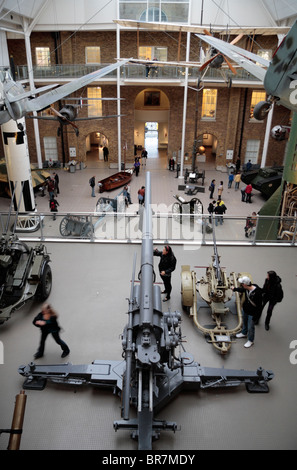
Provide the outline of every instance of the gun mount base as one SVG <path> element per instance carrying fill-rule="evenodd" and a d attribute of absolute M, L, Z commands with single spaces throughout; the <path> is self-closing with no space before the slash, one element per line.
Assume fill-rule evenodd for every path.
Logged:
<path fill-rule="evenodd" d="M 151 450 L 151 440 L 154 441 L 158 440 L 160 437 L 161 431 L 168 430 L 175 432 L 180 429 L 175 422 L 170 422 L 162 420 L 153 420 L 150 427 L 144 426 L 150 421 L 143 419 L 142 426 L 140 426 L 139 417 L 134 419 L 115 421 L 114 426 L 115 431 L 120 429 L 127 430 L 131 430 L 131 438 L 139 443 L 139 450 Z"/>
<path fill-rule="evenodd" d="M 29 377 L 24 381 L 23 385 L 23 389 L 26 390 L 34 390 L 41 391 L 45 388 L 47 383 L 47 379 L 46 378 L 38 377 Z"/>

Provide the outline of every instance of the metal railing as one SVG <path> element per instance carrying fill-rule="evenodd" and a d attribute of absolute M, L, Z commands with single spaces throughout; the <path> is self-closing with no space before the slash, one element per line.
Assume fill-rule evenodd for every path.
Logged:
<path fill-rule="evenodd" d="M 186 68 L 181 66 L 166 65 L 150 67 L 148 68 L 142 64 L 127 64 L 122 67 L 120 75 L 122 80 L 132 79 L 147 80 L 155 79 L 160 80 L 168 79 L 177 80 L 184 80 Z M 89 73 L 111 64 L 100 64 L 96 65 L 80 64 L 63 64 L 65 65 L 39 66 L 35 66 L 33 70 L 33 75 L 36 80 L 48 80 L 52 79 L 57 80 L 65 80 L 78 78 Z M 261 82 L 242 68 L 237 68 L 237 75 L 233 74 L 226 68 L 227 78 L 231 77 L 233 81 L 242 81 L 249 82 L 254 81 Z M 207 82 L 213 80 L 223 82 L 224 80 L 219 70 L 211 68 L 209 68 L 203 80 Z M 28 80 L 28 65 L 15 66 L 16 80 Z M 189 67 L 189 80 L 197 80 L 201 74 L 198 67 Z M 106 75 L 106 78 L 117 79 L 117 70 Z"/>
<path fill-rule="evenodd" d="M 141 228 L 141 211 L 133 213 L 100 212 L 68 214 L 59 212 L 55 214 L 47 212 L 41 213 L 16 214 L 0 213 L 0 228 L 2 233 L 16 231 L 20 239 L 24 241 L 44 242 L 48 241 L 65 242 L 86 242 L 90 243 L 99 242 L 140 243 L 142 235 Z M 245 229 L 246 225 L 246 218 L 233 216 L 224 216 L 222 225 L 219 218 L 215 218 L 211 224 L 208 215 L 197 215 L 165 213 L 159 213 L 153 210 L 153 230 L 154 240 L 159 243 L 167 243 L 191 245 L 208 245 L 213 243 L 212 229 L 214 224 L 217 243 L 231 245 L 276 245 L 295 246 L 297 239 L 297 222 L 296 217 L 280 217 L 258 216 L 256 226 L 247 232 Z M 279 234 L 279 226 L 283 231 Z"/>

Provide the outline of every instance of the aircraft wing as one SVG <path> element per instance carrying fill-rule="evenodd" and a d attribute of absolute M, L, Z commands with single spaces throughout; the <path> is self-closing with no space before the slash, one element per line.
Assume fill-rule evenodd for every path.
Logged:
<path fill-rule="evenodd" d="M 238 47 L 225 42 L 217 38 L 212 37 L 204 35 L 197 35 L 200 39 L 206 42 L 216 49 L 221 53 L 225 55 L 238 64 L 239 66 L 243 68 L 263 82 L 266 74 L 266 69 L 260 66 L 252 61 L 258 62 L 267 67 L 269 66 L 269 61 L 266 60 L 255 54 L 249 52 L 244 49 Z"/>
<path fill-rule="evenodd" d="M 21 94 L 19 94 L 14 97 L 10 95 L 9 98 L 10 103 L 13 103 L 21 100 L 25 98 L 33 96 L 33 95 L 42 93 L 59 85 L 57 84 L 50 84 L 52 85 L 43 86 L 45 87 L 36 88 L 33 90 L 28 91 Z"/>
<path fill-rule="evenodd" d="M 74 121 L 81 121 L 94 120 L 92 119 L 98 120 L 112 118 L 116 118 L 125 116 L 127 115 L 121 114 L 119 115 L 115 115 L 97 116 L 91 117 L 75 118 Z"/>
<path fill-rule="evenodd" d="M 202 63 L 198 62 L 197 62 L 169 61 L 148 60 L 144 59 L 136 59 L 133 58 L 129 59 L 122 59 L 124 60 L 128 60 L 131 64 L 135 63 L 136 64 L 152 66 L 169 66 L 188 67 L 200 67 Z"/>
<path fill-rule="evenodd" d="M 77 118 L 69 121 L 71 122 L 81 121 L 94 120 L 98 120 L 110 118 L 114 118 L 126 116 L 127 115 L 119 114 L 121 115 L 116 114 L 118 115 L 97 116 Z M 30 115 L 32 116 L 26 116 L 26 118 L 33 119 L 57 121 L 59 121 L 58 117 L 52 116 L 36 116 Z"/>
<path fill-rule="evenodd" d="M 55 102 L 64 98 L 79 89 L 85 86 L 94 81 L 99 79 L 120 67 L 129 61 L 126 59 L 118 62 L 114 64 L 109 65 L 101 69 L 91 73 L 72 81 L 38 97 L 27 102 L 26 107 L 26 112 L 38 111 L 47 107 Z"/>

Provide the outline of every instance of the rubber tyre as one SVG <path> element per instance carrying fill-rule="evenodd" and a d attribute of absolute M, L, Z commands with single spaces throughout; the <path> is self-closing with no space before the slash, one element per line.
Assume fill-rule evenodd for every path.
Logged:
<path fill-rule="evenodd" d="M 253 114 L 254 118 L 261 121 L 265 119 L 271 107 L 271 104 L 268 102 L 266 101 L 262 101 L 258 103 L 257 104 L 254 109 Z"/>
<path fill-rule="evenodd" d="M 35 296 L 38 300 L 43 301 L 47 299 L 50 294 L 52 286 L 52 273 L 51 268 L 48 263 L 46 263 L 43 270 L 40 281 L 40 283 L 37 289 Z"/>

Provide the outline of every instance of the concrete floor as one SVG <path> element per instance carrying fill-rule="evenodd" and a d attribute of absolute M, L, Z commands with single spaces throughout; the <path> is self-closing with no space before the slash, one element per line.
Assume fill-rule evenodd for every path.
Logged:
<path fill-rule="evenodd" d="M 184 346 L 202 366 L 256 370 L 259 366 L 273 370 L 275 377 L 270 383 L 270 394 L 248 394 L 244 387 L 182 393 L 158 414 L 158 418 L 177 422 L 181 429 L 178 433 L 163 432 L 152 448 L 157 451 L 199 450 L 268 449 L 292 450 L 297 448 L 296 424 L 297 366 L 294 362 L 297 341 L 296 302 L 297 295 L 296 278 L 296 251 L 294 247 L 234 247 L 220 246 L 221 264 L 226 267 L 227 274 L 244 271 L 251 273 L 255 282 L 262 286 L 267 270 L 275 269 L 282 278 L 285 295 L 283 302 L 276 306 L 269 332 L 265 331 L 263 319 L 256 329 L 255 345 L 248 350 L 243 347 L 244 340 L 237 340 L 226 357 L 220 356 L 195 327 L 191 318 L 182 312 L 182 331 L 186 341 Z M 137 252 L 137 267 L 140 261 L 140 245 L 132 245 L 48 243 L 47 247 L 52 259 L 53 285 L 49 300 L 58 312 L 62 329 L 61 337 L 69 344 L 71 351 L 68 361 L 74 364 L 89 364 L 96 359 L 120 360 L 122 351 L 120 335 L 126 323 L 133 254 Z M 108 390 L 49 384 L 42 392 L 28 391 L 21 449 L 46 450 L 68 449 L 73 450 L 137 450 L 137 444 L 130 439 L 128 431 L 113 431 L 113 421 L 120 419 L 120 400 Z M 17 372 L 19 365 L 31 362 L 39 341 L 39 332 L 32 324 L 33 317 L 40 311 L 40 305 L 34 300 L 13 314 L 11 319 L 0 327 L 0 338 L 4 347 L 4 364 L 0 364 L 0 428 L 9 428 L 12 418 L 15 396 L 22 389 L 23 379 Z M 67 211 L 80 210 L 83 204 L 92 204 L 88 183 L 89 175 L 95 170 L 101 173 L 100 169 L 94 166 L 73 174 L 62 172 L 60 201 Z M 169 304 L 163 304 L 163 309 L 181 310 L 180 281 L 181 264 L 201 267 L 196 269 L 198 279 L 205 274 L 205 268 L 211 261 L 212 247 L 200 247 L 196 250 L 173 246 L 179 264 L 173 276 L 173 294 Z M 176 188 L 176 176 L 166 169 L 166 159 L 158 161 L 148 160 L 147 166 L 151 166 L 152 178 L 162 178 L 163 186 L 152 184 L 153 198 L 169 197 Z M 48 338 L 44 357 L 38 360 L 38 364 L 51 364 L 67 362 L 59 356 L 61 351 L 52 338 Z M 226 190 L 226 204 L 235 215 L 245 215 L 250 208 L 236 200 L 233 192 Z M 227 183 L 226 175 L 209 170 L 206 178 L 224 179 Z M 138 181 L 133 180 L 131 187 L 134 191 L 145 181 L 141 171 Z M 0 437 L 0 450 L 6 449 L 9 437 L 4 433 Z M 263 200 L 257 195 L 252 208 L 261 207 Z M 47 203 L 46 198 L 38 198 L 38 208 Z M 1 210 L 5 207 L 5 200 L 0 200 Z M 154 259 L 156 273 L 158 260 Z M 111 174 L 105 167 L 102 172 Z"/>

